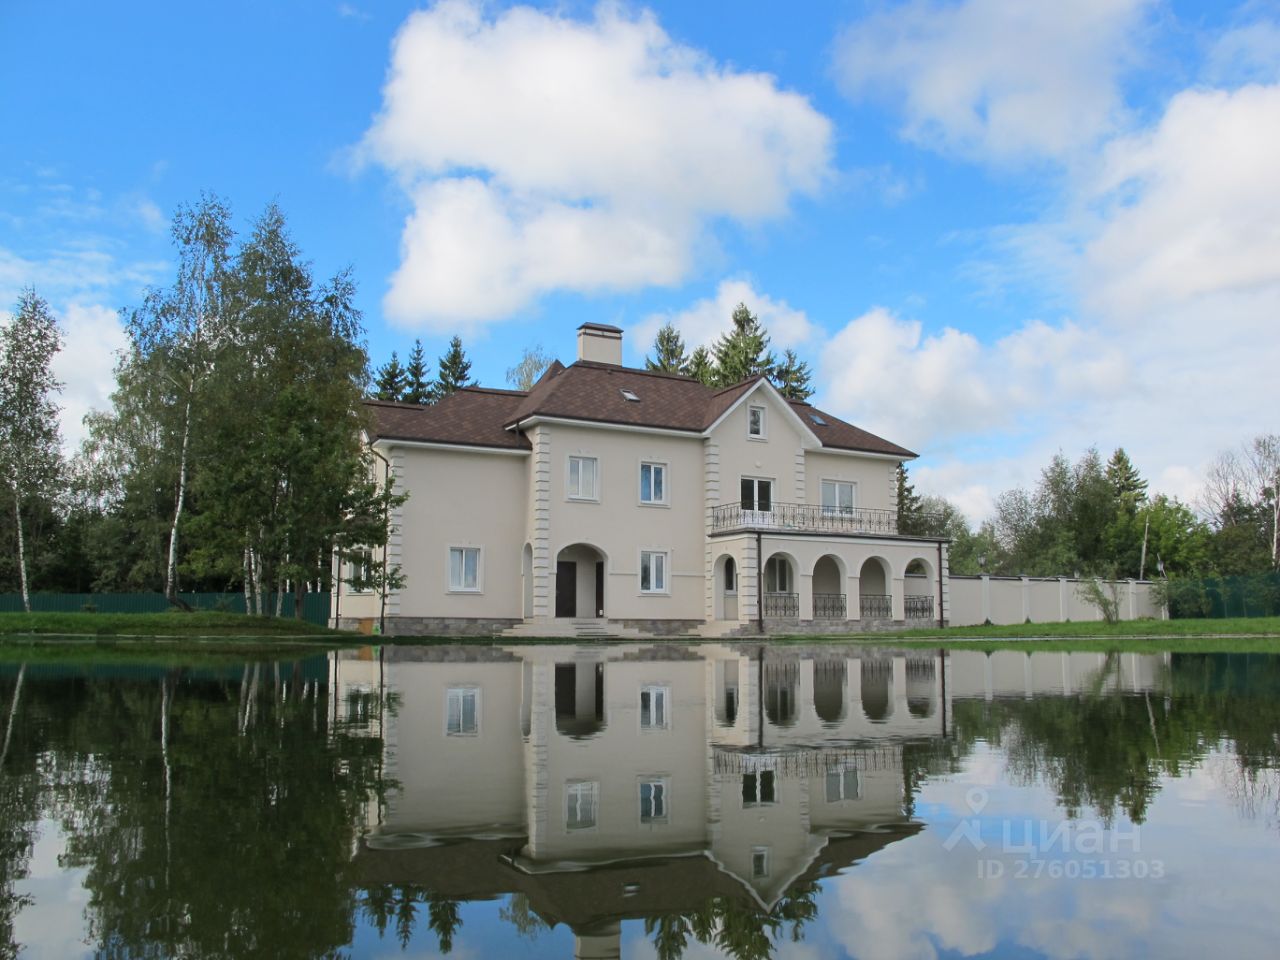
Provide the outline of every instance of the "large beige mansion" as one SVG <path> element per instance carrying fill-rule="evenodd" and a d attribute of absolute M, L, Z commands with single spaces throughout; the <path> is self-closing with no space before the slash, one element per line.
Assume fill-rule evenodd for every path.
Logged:
<path fill-rule="evenodd" d="M 383 617 L 388 634 L 614 635 L 673 634 L 715 636 L 947 623 L 948 617 L 947 542 L 898 534 L 896 508 L 896 467 L 916 454 L 803 402 L 787 400 L 763 377 L 717 391 L 686 377 L 622 367 L 622 330 L 586 323 L 578 331 L 578 360 L 567 368 L 556 361 L 529 392 L 465 387 L 432 406 L 372 402 L 372 448 L 410 497 L 394 518 L 387 563 L 400 566 L 407 586 L 387 594 L 334 589 L 333 618 L 345 626 L 366 626 Z"/>

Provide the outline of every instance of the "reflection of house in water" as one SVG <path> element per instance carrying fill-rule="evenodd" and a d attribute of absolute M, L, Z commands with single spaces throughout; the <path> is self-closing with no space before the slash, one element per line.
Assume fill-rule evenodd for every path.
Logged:
<path fill-rule="evenodd" d="M 387 647 L 381 676 L 397 705 L 384 719 L 386 774 L 398 785 L 372 819 L 356 860 L 366 882 L 421 883 L 443 899 L 478 899 L 519 892 L 546 921 L 570 924 L 582 956 L 617 956 L 620 920 L 684 912 L 712 897 L 733 898 L 767 912 L 798 883 L 833 873 L 920 829 L 905 813 L 904 751 L 946 736 L 951 698 L 1065 691 L 1100 682 L 1095 655 L 1013 654 L 1017 662 L 979 653 L 885 652 L 862 648 L 663 644 L 659 646 Z M 1139 657 L 1101 682 L 1150 684 L 1153 669 Z M 341 660 L 334 672 L 368 679 Z"/>

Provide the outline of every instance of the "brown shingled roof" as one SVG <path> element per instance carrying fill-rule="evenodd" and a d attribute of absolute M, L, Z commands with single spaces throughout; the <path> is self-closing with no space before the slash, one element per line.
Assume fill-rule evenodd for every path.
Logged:
<path fill-rule="evenodd" d="M 373 416 L 373 431 L 375 438 L 529 450 L 529 443 L 523 435 L 503 428 L 511 414 L 526 396 L 523 392 L 466 386 L 431 405 L 406 404 L 374 400 L 365 401 Z"/>
<path fill-rule="evenodd" d="M 514 427 L 528 418 L 538 416 L 703 433 L 762 378 L 755 378 L 716 391 L 693 379 L 678 375 L 578 360 L 568 368 L 555 361 L 528 393 L 486 388 L 463 388 L 436 404 L 427 406 L 368 401 L 375 415 L 377 437 L 383 438 L 523 449 L 529 449 L 529 442 Z M 911 458 L 916 454 L 798 400 L 789 405 L 825 447 Z M 639 399 L 627 400 L 624 390 Z"/>

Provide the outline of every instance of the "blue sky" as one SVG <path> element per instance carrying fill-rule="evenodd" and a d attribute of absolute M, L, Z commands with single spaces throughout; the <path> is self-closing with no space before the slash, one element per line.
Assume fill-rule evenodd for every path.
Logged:
<path fill-rule="evenodd" d="M 167 220 L 176 206 L 212 189 L 232 203 L 242 228 L 274 198 L 320 276 L 353 266 L 375 363 L 421 336 L 433 358 L 459 332 L 483 384 L 499 385 L 524 346 L 536 343 L 570 361 L 576 325 L 590 319 L 625 327 L 629 361 L 638 363 L 660 322 L 673 320 L 693 343 L 714 337 L 740 299 L 815 367 L 821 405 L 924 454 L 912 470 L 919 488 L 951 497 L 977 519 L 1001 489 L 1031 482 L 1053 452 L 1126 446 L 1157 489 L 1193 498 L 1202 467 L 1221 449 L 1276 426 L 1276 326 L 1280 291 L 1280 5 L 1088 0 L 1062 6 L 994 0 L 782 4 L 759 2 L 629 5 L 330 3 L 52 4 L 10 0 L 0 13 L 0 305 L 33 283 L 60 314 L 67 330 L 63 433 L 74 442 L 83 413 L 106 402 L 112 353 L 122 342 L 116 312 L 169 275 Z"/>

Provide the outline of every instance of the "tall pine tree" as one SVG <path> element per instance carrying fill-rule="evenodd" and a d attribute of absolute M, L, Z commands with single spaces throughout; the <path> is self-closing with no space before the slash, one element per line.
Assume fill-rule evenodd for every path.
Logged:
<path fill-rule="evenodd" d="M 915 491 L 910 481 L 905 463 L 900 462 L 897 469 L 897 498 L 898 534 L 913 535 L 922 533 L 923 521 L 921 498 Z"/>
<path fill-rule="evenodd" d="M 1105 474 L 1122 508 L 1130 514 L 1136 513 L 1137 508 L 1147 500 L 1147 482 L 1143 480 L 1123 448 L 1117 448 L 1107 464 Z"/>
<path fill-rule="evenodd" d="M 433 385 L 434 399 L 439 399 L 463 387 L 474 385 L 474 381 L 469 380 L 471 363 L 465 354 L 460 337 L 455 335 L 450 341 L 448 351 L 438 359 L 438 377 Z"/>
<path fill-rule="evenodd" d="M 810 385 L 813 376 L 807 363 L 800 360 L 793 350 L 786 349 L 783 361 L 775 366 L 771 374 L 771 380 L 785 398 L 806 401 L 814 392 Z"/>
<path fill-rule="evenodd" d="M 408 379 L 405 369 L 399 361 L 397 351 L 392 351 L 390 360 L 378 370 L 375 381 L 375 397 L 380 400 L 398 402 L 402 400 L 408 384 Z"/>
<path fill-rule="evenodd" d="M 427 367 L 424 350 L 420 339 L 415 339 L 413 348 L 409 355 L 407 364 L 404 368 L 405 387 L 400 398 L 405 403 L 427 404 L 433 401 L 432 384 L 428 377 Z"/>
<path fill-rule="evenodd" d="M 713 353 L 718 382 L 722 385 L 729 386 L 758 375 L 768 375 L 774 370 L 775 358 L 769 349 L 770 338 L 756 316 L 752 314 L 745 304 L 739 303 L 732 316 L 733 329 L 719 339 L 713 347 Z"/>
<path fill-rule="evenodd" d="M 668 322 L 660 328 L 656 335 L 653 347 L 654 357 L 645 359 L 646 370 L 674 373 L 683 373 L 688 362 L 685 350 L 685 344 L 676 328 Z"/>
<path fill-rule="evenodd" d="M 717 373 L 714 362 L 707 348 L 699 345 L 690 356 L 682 371 L 685 375 L 697 380 L 707 386 L 714 386 L 717 382 Z"/>

